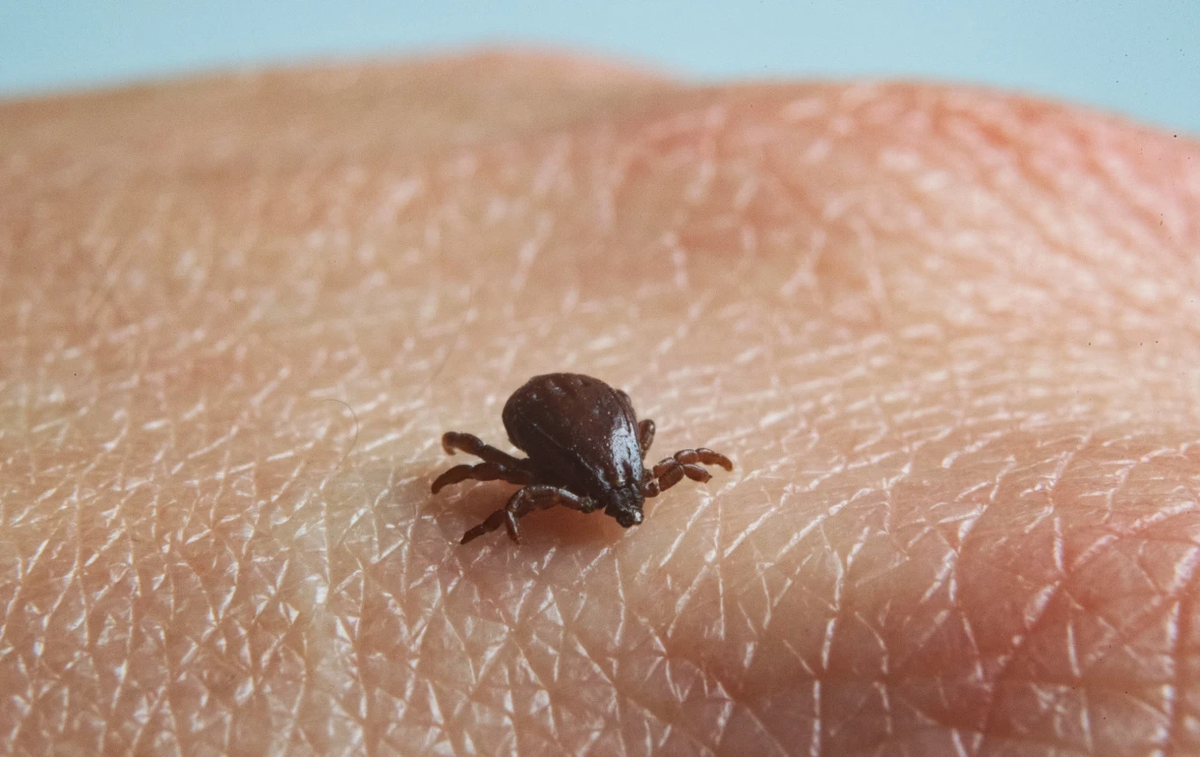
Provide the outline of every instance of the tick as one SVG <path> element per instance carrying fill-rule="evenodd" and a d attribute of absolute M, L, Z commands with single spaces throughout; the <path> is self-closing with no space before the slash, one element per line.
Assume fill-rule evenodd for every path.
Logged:
<path fill-rule="evenodd" d="M 704 483 L 712 477 L 702 464 L 715 464 L 732 471 L 732 462 L 723 455 L 706 448 L 680 450 L 647 470 L 643 462 L 655 436 L 655 423 L 648 419 L 638 421 L 629 395 L 597 379 L 580 374 L 556 373 L 533 377 L 508 398 L 501 415 L 511 443 L 529 455 L 523 460 L 489 445 L 472 434 L 447 431 L 441 439 L 447 455 L 460 450 L 481 458 L 483 463 L 458 465 L 442 473 L 431 485 L 434 495 L 446 486 L 468 480 L 501 480 L 522 486 L 503 507 L 463 535 L 463 544 L 504 525 L 512 541 L 520 543 L 518 519 L 534 510 L 563 505 L 587 514 L 601 509 L 625 528 L 642 523 L 644 501 L 679 483 L 685 477 Z"/>

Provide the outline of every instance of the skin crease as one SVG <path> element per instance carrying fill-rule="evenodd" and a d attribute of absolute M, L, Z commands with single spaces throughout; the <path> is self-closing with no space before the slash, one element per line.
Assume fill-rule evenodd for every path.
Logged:
<path fill-rule="evenodd" d="M 1184 754 L 1200 751 L 1199 452 L 1200 146 L 1193 140 L 1078 109 L 974 89 L 882 84 L 689 87 L 604 63 L 516 53 L 218 78 L 0 105 L 0 691 L 0 753 L 511 754 L 997 755 Z M 498 532 L 460 548 L 458 537 L 506 500 L 510 484 L 465 484 L 430 497 L 430 481 L 453 462 L 438 445 L 444 430 L 468 431 L 508 451 L 499 409 L 528 376 L 549 371 L 587 372 L 629 392 L 640 415 L 659 423 L 651 462 L 687 446 L 712 446 L 736 462 L 704 486 L 687 481 L 647 504 L 645 524 L 625 531 L 608 517 L 554 510 L 525 517 L 519 548 Z"/>

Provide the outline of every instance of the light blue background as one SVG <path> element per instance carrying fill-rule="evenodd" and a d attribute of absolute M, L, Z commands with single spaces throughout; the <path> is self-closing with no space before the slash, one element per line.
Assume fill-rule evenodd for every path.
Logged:
<path fill-rule="evenodd" d="M 546 0 L 455 1 L 305 0 L 274 2 L 267 0 L 0 0 L 0 97 L 177 75 L 181 73 L 308 59 L 419 52 L 487 43 L 535 43 L 631 58 L 699 78 L 779 78 L 864 75 L 976 82 L 1071 100 L 1129 113 L 1143 120 L 1200 134 L 1200 0 L 1041 0 L 907 0 L 829 0 L 825 2 L 667 0 L 570 2 Z"/>

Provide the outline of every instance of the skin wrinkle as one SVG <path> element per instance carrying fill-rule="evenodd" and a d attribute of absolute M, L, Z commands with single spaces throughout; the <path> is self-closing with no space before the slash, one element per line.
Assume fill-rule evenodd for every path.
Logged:
<path fill-rule="evenodd" d="M 898 85 L 692 89 L 517 56 L 214 80 L 3 106 L 0 176 L 1 381 L 0 681 L 19 697 L 0 704 L 3 750 L 317 752 L 507 754 L 589 746 L 595 753 L 1121 753 L 1196 749 L 1190 609 L 1196 556 L 1195 361 L 1196 146 L 1108 119 L 986 93 Z M 698 442 L 731 449 L 739 467 L 730 481 L 657 499 L 636 531 L 566 512 L 538 513 L 520 550 L 499 541 L 465 553 L 452 542 L 511 489 L 497 483 L 430 499 L 441 430 L 464 427 L 500 444 L 499 406 L 526 376 L 548 369 L 594 372 L 625 387 L 661 430 L 652 454 Z M 360 417 L 360 441 L 341 465 L 353 431 L 321 395 L 344 396 Z"/>

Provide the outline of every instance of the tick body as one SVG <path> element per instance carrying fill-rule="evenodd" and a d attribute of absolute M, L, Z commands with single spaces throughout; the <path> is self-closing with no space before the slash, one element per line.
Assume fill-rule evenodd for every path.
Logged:
<path fill-rule="evenodd" d="M 681 450 L 648 469 L 643 462 L 655 435 L 655 423 L 648 419 L 638 421 L 629 396 L 590 376 L 558 372 L 534 377 L 508 398 L 501 416 L 511 443 L 529 455 L 519 459 L 466 433 L 446 432 L 441 440 L 448 455 L 460 450 L 482 458 L 483 463 L 451 467 L 433 482 L 432 491 L 467 480 L 500 480 L 523 485 L 503 507 L 463 535 L 462 544 L 505 525 L 511 540 L 519 542 L 518 519 L 533 510 L 563 505 L 587 514 L 601 509 L 625 528 L 642 523 L 644 502 L 686 478 L 706 483 L 712 476 L 702 465 L 711 463 L 732 471 L 731 460 L 707 448 Z"/>

